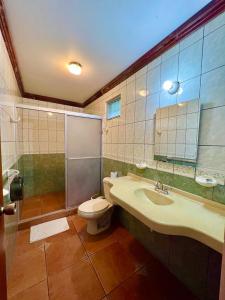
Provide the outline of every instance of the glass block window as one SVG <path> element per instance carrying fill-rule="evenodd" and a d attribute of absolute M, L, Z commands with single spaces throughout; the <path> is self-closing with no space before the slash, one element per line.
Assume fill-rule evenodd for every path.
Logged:
<path fill-rule="evenodd" d="M 121 95 L 118 95 L 118 96 L 114 98 L 108 102 L 107 103 L 107 119 L 111 119 L 117 117 L 121 116 L 120 115 L 121 101 Z"/>

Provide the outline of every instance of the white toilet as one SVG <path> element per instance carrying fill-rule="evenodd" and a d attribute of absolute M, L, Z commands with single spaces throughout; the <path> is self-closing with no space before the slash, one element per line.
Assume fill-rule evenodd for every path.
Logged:
<path fill-rule="evenodd" d="M 97 198 L 86 201 L 79 206 L 78 209 L 78 215 L 82 217 L 88 221 L 87 224 L 87 232 L 90 234 L 94 235 L 99 233 L 109 228 L 109 227 L 111 223 L 111 218 L 113 210 L 113 203 L 110 197 L 110 190 L 111 186 L 108 180 L 108 178 L 104 178 L 103 181 L 104 192 L 105 198 L 101 196 Z"/>

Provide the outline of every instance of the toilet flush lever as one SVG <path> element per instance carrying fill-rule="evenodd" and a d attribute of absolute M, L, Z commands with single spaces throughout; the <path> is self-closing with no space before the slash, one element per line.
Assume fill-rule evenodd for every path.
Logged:
<path fill-rule="evenodd" d="M 14 215 L 16 212 L 16 203 L 11 203 L 5 206 L 6 207 L 1 207 L 0 210 L 0 215 L 4 215 L 2 214 L 9 215 Z"/>

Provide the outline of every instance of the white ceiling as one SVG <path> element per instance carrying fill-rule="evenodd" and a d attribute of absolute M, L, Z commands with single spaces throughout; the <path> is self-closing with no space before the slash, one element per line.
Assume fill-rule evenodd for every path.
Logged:
<path fill-rule="evenodd" d="M 170 33 L 209 2 L 209 0 L 157 0 L 44 0 L 4 0 L 6 14 L 21 73 L 25 91 L 28 92 L 82 103 L 93 94 Z M 82 75 L 78 77 L 68 73 L 66 66 L 67 62 L 76 60 L 83 65 Z"/>

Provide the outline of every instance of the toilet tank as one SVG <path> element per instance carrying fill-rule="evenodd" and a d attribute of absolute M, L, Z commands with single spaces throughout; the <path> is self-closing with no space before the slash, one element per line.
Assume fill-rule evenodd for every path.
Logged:
<path fill-rule="evenodd" d="M 105 177 L 103 180 L 103 186 L 105 199 L 109 202 L 113 204 L 113 202 L 110 196 L 110 190 L 112 186 L 112 185 L 109 180 L 110 179 L 109 177 Z"/>

